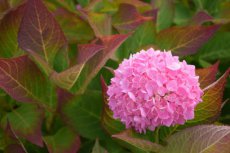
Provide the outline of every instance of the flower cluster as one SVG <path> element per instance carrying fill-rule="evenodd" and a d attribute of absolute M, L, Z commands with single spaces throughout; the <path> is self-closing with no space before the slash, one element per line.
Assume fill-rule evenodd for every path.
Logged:
<path fill-rule="evenodd" d="M 146 131 L 146 129 L 153 130 L 157 127 L 162 125 L 169 126 L 177 124 L 184 124 L 186 120 L 194 119 L 194 110 L 196 105 L 201 101 L 201 97 L 203 93 L 199 86 L 199 82 L 198 81 L 199 77 L 195 75 L 195 68 L 193 65 L 189 65 L 184 61 L 180 62 L 178 56 L 172 56 L 171 52 L 162 52 L 151 48 L 147 51 L 143 50 L 131 56 L 123 61 L 115 71 L 115 76 L 111 80 L 111 84 L 108 88 L 107 93 L 109 97 L 109 108 L 113 111 L 115 119 L 120 119 L 125 124 L 127 128 L 133 127 L 141 133 Z"/>

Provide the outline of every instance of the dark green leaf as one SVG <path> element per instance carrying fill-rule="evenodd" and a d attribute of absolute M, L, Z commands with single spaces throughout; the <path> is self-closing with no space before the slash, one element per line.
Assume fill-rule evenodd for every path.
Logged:
<path fill-rule="evenodd" d="M 63 101 L 61 107 L 60 105 L 63 120 L 69 124 L 76 131 L 82 136 L 90 139 L 101 138 L 101 139 L 105 138 L 105 134 L 102 129 L 100 123 L 100 114 L 102 109 L 102 105 L 101 92 L 97 91 L 88 91 L 83 95 L 69 98 L 73 100 L 66 101 L 66 99 Z M 66 95 L 63 98 L 69 97 Z"/>
<path fill-rule="evenodd" d="M 49 153 L 75 153 L 79 150 L 80 146 L 80 140 L 79 136 L 75 133 L 73 132 L 69 129 L 65 127 L 61 129 L 53 136 L 46 136 L 44 139 L 49 151 Z"/>
<path fill-rule="evenodd" d="M 17 135 L 21 137 L 25 138 L 36 145 L 43 146 L 42 137 L 41 127 L 43 118 L 43 110 L 35 105 L 29 104 L 23 104 L 18 108 L 9 113 L 7 113 L 4 117 L 1 122 L 4 127 L 8 126 L 7 125 L 7 121 L 9 121 L 9 123 L 12 129 L 15 133 Z"/>

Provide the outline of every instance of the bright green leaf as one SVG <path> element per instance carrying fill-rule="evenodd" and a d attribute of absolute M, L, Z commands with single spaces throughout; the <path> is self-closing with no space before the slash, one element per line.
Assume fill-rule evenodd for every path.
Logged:
<path fill-rule="evenodd" d="M 167 28 L 171 26 L 174 16 L 174 0 L 155 0 L 155 4 L 157 7 L 159 11 L 158 10 L 157 17 L 157 31 L 160 31 Z"/>

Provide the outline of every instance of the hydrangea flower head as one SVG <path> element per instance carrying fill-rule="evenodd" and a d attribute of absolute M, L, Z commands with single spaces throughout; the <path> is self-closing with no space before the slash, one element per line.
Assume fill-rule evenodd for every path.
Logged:
<path fill-rule="evenodd" d="M 171 126 L 177 124 L 184 124 L 186 120 L 194 119 L 194 110 L 197 104 L 202 101 L 201 97 L 203 93 L 199 86 L 199 82 L 198 81 L 199 77 L 195 75 L 195 66 L 189 65 L 184 61 L 180 62 L 178 56 L 172 56 L 171 51 L 163 52 L 152 49 L 145 51 L 143 50 L 131 56 L 123 61 L 115 71 L 115 75 L 111 80 L 111 84 L 108 88 L 107 95 L 108 93 L 109 106 L 113 113 L 114 119 L 120 119 L 125 124 L 127 128 L 133 127 L 141 133 L 146 131 L 146 129 L 153 130 L 159 126 Z"/>

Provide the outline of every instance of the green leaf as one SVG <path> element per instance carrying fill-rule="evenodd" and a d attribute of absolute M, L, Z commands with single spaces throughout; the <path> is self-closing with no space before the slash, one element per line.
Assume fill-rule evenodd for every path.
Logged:
<path fill-rule="evenodd" d="M 199 77 L 200 88 L 201 87 L 203 89 L 212 83 L 216 80 L 216 75 L 218 71 L 219 62 L 214 63 L 216 64 L 210 66 L 206 68 L 204 68 L 196 69 L 196 75 L 200 76 Z"/>
<path fill-rule="evenodd" d="M 68 10 L 68 11 L 75 12 L 76 11 L 76 7 L 74 1 L 75 0 L 64 0 L 66 1 L 60 0 L 46 0 L 49 2 L 54 4 L 55 6 L 55 7 L 59 8 L 62 7 Z"/>
<path fill-rule="evenodd" d="M 58 131 L 54 136 L 48 136 L 44 137 L 44 139 L 49 151 L 49 153 L 75 153 L 79 150 L 80 146 L 80 140 L 79 136 L 75 133 L 73 132 L 69 129 L 65 127 L 64 127 Z"/>
<path fill-rule="evenodd" d="M 69 100 L 64 99 L 68 97 L 68 95 L 63 95 L 63 99 L 64 98 L 60 107 L 63 120 L 82 136 L 87 138 L 92 139 L 98 138 L 103 139 L 105 138 L 105 134 L 101 127 L 100 122 L 100 114 L 102 109 L 102 105 L 101 92 L 97 91 L 88 91 L 83 95 L 82 95 L 74 97 L 70 95 L 69 96 Z"/>
<path fill-rule="evenodd" d="M 91 58 L 98 52 L 103 49 L 103 46 L 94 44 L 86 44 L 84 45 L 79 45 L 78 47 L 78 51 L 77 64 L 60 73 L 56 73 L 54 72 L 51 76 L 51 78 L 56 84 L 65 89 L 66 89 L 70 90 L 77 81 L 81 72 L 85 65 L 87 61 Z"/>
<path fill-rule="evenodd" d="M 131 130 L 126 130 L 118 134 L 113 135 L 113 137 L 119 140 L 123 141 L 125 146 L 134 152 L 141 152 L 145 153 L 150 152 L 158 152 L 161 148 L 162 146 L 160 145 L 147 140 L 134 137 Z"/>
<path fill-rule="evenodd" d="M 87 6 L 88 5 L 90 0 L 77 0 L 78 3 L 83 7 Z"/>
<path fill-rule="evenodd" d="M 36 103 L 41 106 L 46 108 L 50 111 L 54 109 L 56 107 L 54 89 L 51 83 L 45 78 L 41 72 L 33 62 L 25 55 L 26 56 L 21 56 L 16 58 L 8 59 L 1 59 L 0 57 L 0 88 L 1 88 L 10 95 L 10 96 L 18 101 L 32 103 Z"/>
<path fill-rule="evenodd" d="M 117 52 L 117 57 L 118 55 L 119 60 L 123 60 L 124 58 L 128 58 L 130 55 L 131 54 L 135 53 L 141 50 L 142 49 L 146 48 L 146 50 L 148 46 L 153 46 L 153 45 L 155 41 L 155 35 L 156 33 L 155 28 L 155 24 L 151 21 L 147 21 L 149 22 L 146 22 L 137 28 L 134 32 L 119 48 Z"/>
<path fill-rule="evenodd" d="M 220 26 L 214 25 L 212 26 L 197 26 L 177 27 L 172 27 L 164 30 L 160 32 L 157 36 L 157 47 L 158 47 L 163 50 L 171 50 L 174 54 L 181 55 L 187 55 L 196 53 L 201 46 L 206 42 L 207 42 L 209 38 L 213 35 L 218 28 Z"/>
<path fill-rule="evenodd" d="M 203 94 L 202 99 L 203 101 L 196 106 L 195 111 L 195 117 L 194 119 L 187 122 L 189 124 L 187 125 L 192 125 L 202 123 L 211 123 L 215 121 L 216 121 L 220 114 L 221 110 L 222 103 L 223 97 L 223 93 L 225 88 L 226 80 L 229 76 L 230 71 L 230 67 L 219 79 L 204 89 L 204 96 Z"/>
<path fill-rule="evenodd" d="M 15 133 L 17 135 L 21 137 L 25 138 L 36 145 L 43 146 L 42 137 L 41 127 L 44 113 L 42 109 L 35 105 L 29 104 L 24 104 L 19 107 L 19 108 L 12 110 L 12 112 L 7 113 L 2 120 L 1 123 L 5 128 L 7 125 L 7 121 L 9 121 L 9 123 L 12 129 Z"/>
<path fill-rule="evenodd" d="M 220 60 L 221 62 L 228 63 L 230 62 L 230 53 L 229 55 L 230 49 L 230 44 L 228 43 L 230 40 L 230 32 L 219 32 L 215 34 L 212 39 L 211 39 L 201 48 L 200 49 L 197 55 L 194 56 L 194 58 L 203 59 L 201 60 L 209 61 L 213 61 Z"/>
<path fill-rule="evenodd" d="M 82 16 L 87 20 L 94 32 L 97 37 L 100 38 L 104 36 L 107 36 L 112 34 L 112 29 L 111 16 L 107 15 L 109 14 L 98 13 L 90 12 L 86 12 L 82 10 L 83 11 L 80 11 Z"/>
<path fill-rule="evenodd" d="M 157 19 L 157 23 L 156 28 L 157 26 L 157 31 L 160 31 L 167 28 L 171 26 L 174 16 L 174 0 L 155 0 L 155 4 L 157 7 L 159 11 L 158 10 Z"/>
<path fill-rule="evenodd" d="M 92 153 L 107 153 L 107 152 L 104 148 L 100 146 L 98 139 L 96 139 L 96 141 L 92 151 Z"/>
<path fill-rule="evenodd" d="M 188 3 L 185 1 L 183 2 L 175 2 L 175 10 L 173 23 L 175 23 L 175 24 L 180 26 L 182 25 L 186 25 L 191 17 L 192 17 L 193 13 L 191 9 L 190 10 L 190 5 L 185 5 Z"/>
<path fill-rule="evenodd" d="M 17 36 L 18 36 L 18 32 L 21 20 L 24 13 L 25 6 L 23 5 L 11 10 L 7 12 L 7 13 L 3 18 L 0 23 L 0 57 L 8 58 L 20 55 L 23 53 L 18 47 Z"/>
<path fill-rule="evenodd" d="M 186 129 L 175 134 L 171 136 L 168 140 L 168 145 L 161 150 L 160 153 L 202 153 L 228 153 L 230 149 L 229 142 L 230 144 L 230 128 L 229 126 L 225 126 L 205 125 L 201 125 L 203 126 L 198 126 Z"/>
<path fill-rule="evenodd" d="M 2 140 L 5 142 L 3 142 L 4 144 L 4 148 L 1 150 L 4 150 L 4 152 L 9 153 L 15 153 L 13 152 L 22 153 L 27 153 L 27 151 L 23 143 L 22 142 L 16 134 L 15 132 L 12 128 L 9 122 L 9 120 L 7 120 L 6 123 L 5 127 L 2 127 L 3 132 L 4 130 L 3 136 L 4 136 Z"/>
<path fill-rule="evenodd" d="M 60 66 L 65 65 L 65 68 L 68 64 L 67 43 L 67 42 L 65 37 L 60 27 L 51 13 L 50 13 L 41 0 L 30 0 L 26 2 L 26 8 L 20 27 L 18 38 L 19 46 L 24 50 L 30 53 L 31 52 L 35 52 L 41 56 L 51 67 L 54 67 L 54 62 L 56 58 L 59 59 L 58 55 L 62 55 L 62 59 L 63 59 L 61 63 L 59 62 Z M 59 53 L 59 52 L 63 52 L 64 53 Z"/>
<path fill-rule="evenodd" d="M 129 153 L 127 149 L 124 148 L 120 145 L 119 144 L 117 141 L 110 137 L 108 138 L 104 139 L 106 140 L 101 140 L 100 143 L 109 153 Z"/>
<path fill-rule="evenodd" d="M 94 78 L 101 68 L 105 65 L 107 61 L 114 53 L 119 46 L 126 40 L 129 35 L 121 34 L 115 34 L 117 35 L 106 36 L 101 38 L 96 44 L 104 46 L 104 49 L 92 57 L 85 65 L 83 70 L 79 77 L 78 81 L 71 89 L 72 92 L 83 93 L 92 79 Z"/>
<path fill-rule="evenodd" d="M 152 9 L 152 6 L 147 3 L 144 2 L 139 0 L 116 0 L 116 4 L 118 5 L 124 3 L 132 5 L 136 7 L 140 12 L 144 12 L 148 10 Z"/>
<path fill-rule="evenodd" d="M 61 8 L 58 8 L 54 13 L 56 18 L 63 30 L 68 40 L 68 43 L 87 43 L 94 38 L 94 33 L 93 31 L 87 22 L 83 21 L 80 17 L 73 13 Z"/>
<path fill-rule="evenodd" d="M 124 130 L 125 128 L 125 127 L 119 120 L 115 120 L 113 117 L 113 113 L 112 112 L 109 108 L 108 104 L 107 87 L 107 86 L 102 76 L 101 77 L 102 94 L 103 100 L 103 110 L 101 116 L 101 122 L 102 126 L 106 131 L 108 134 L 112 135 L 116 133 L 118 133 Z"/>

